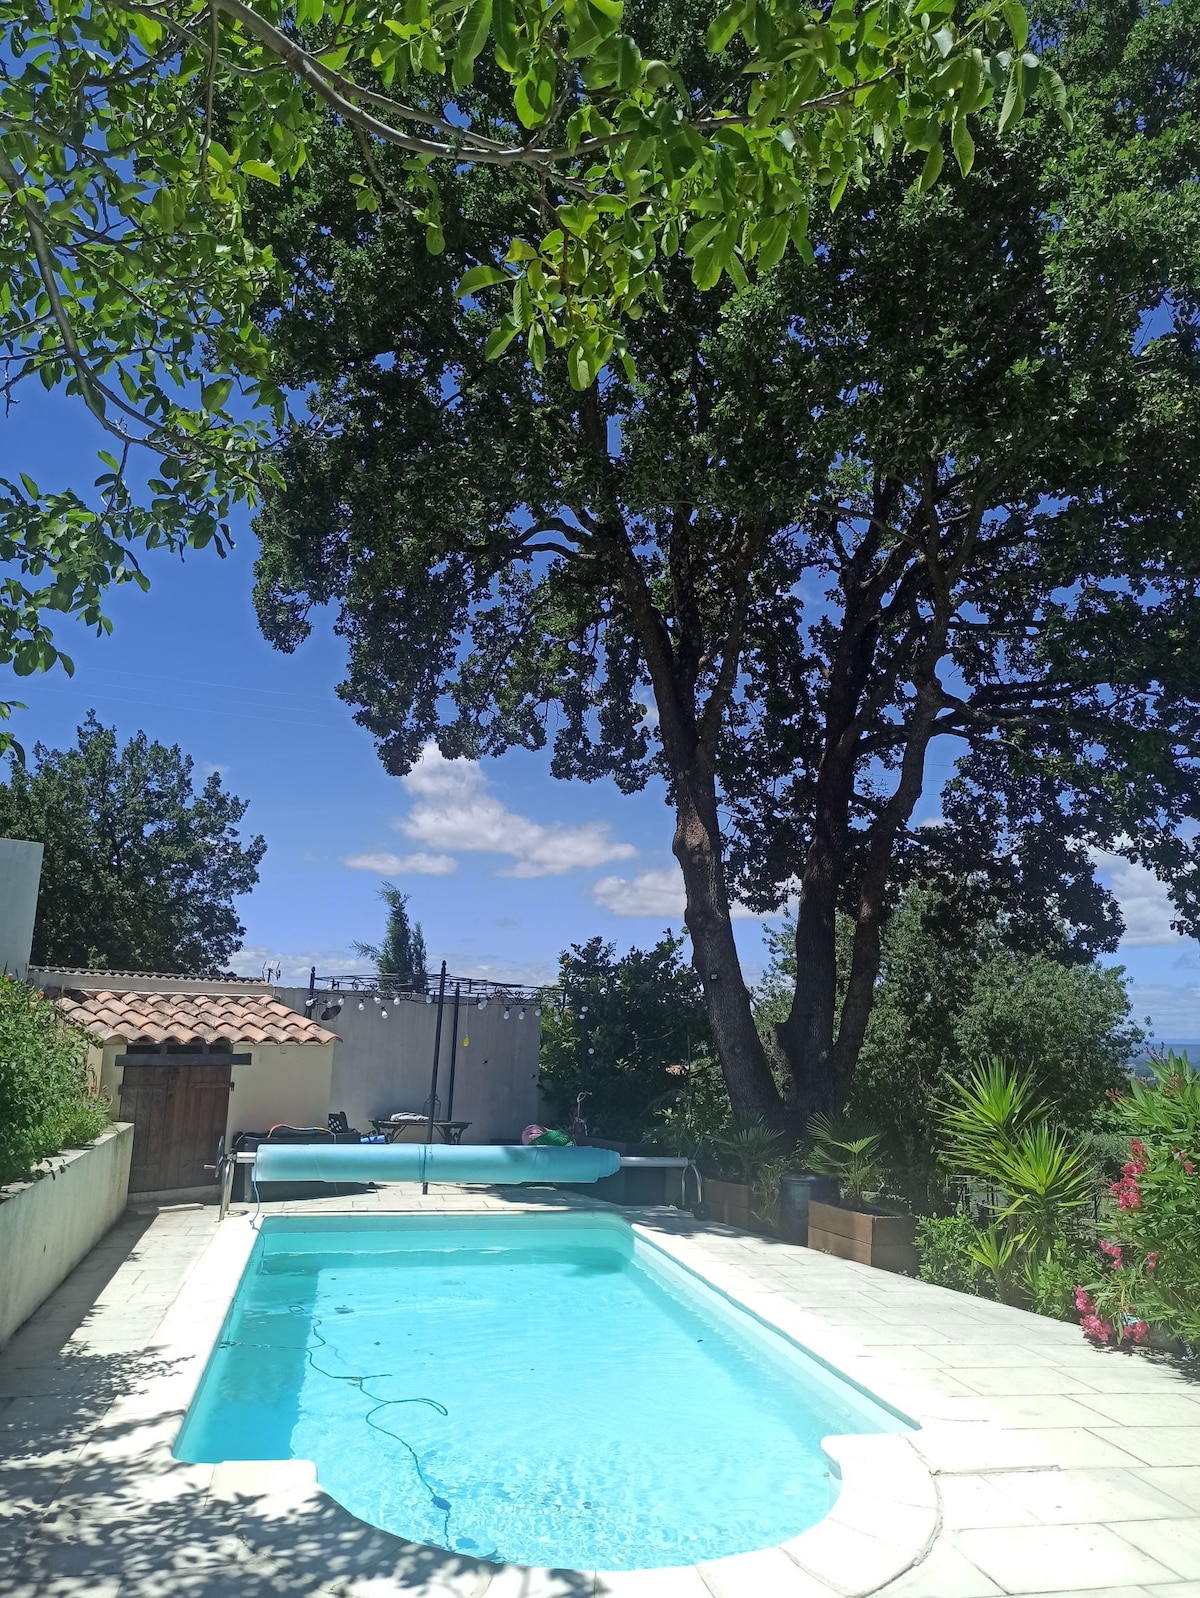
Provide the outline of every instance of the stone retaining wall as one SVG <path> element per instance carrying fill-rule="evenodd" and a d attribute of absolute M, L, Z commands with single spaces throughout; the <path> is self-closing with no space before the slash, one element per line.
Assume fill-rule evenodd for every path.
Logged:
<path fill-rule="evenodd" d="M 65 1151 L 44 1163 L 43 1173 L 33 1180 L 0 1188 L 0 1343 L 6 1342 L 113 1225 L 126 1208 L 134 1129 L 130 1123 L 117 1123 L 84 1148 Z"/>

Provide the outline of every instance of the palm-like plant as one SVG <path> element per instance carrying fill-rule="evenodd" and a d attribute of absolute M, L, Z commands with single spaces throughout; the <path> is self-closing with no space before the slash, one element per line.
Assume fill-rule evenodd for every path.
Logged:
<path fill-rule="evenodd" d="M 810 1120 L 808 1130 L 811 1142 L 805 1159 L 810 1170 L 837 1179 L 842 1199 L 861 1205 L 869 1194 L 878 1193 L 886 1180 L 886 1168 L 883 1157 L 882 1135 L 873 1129 L 841 1119 L 817 1115 Z"/>
<path fill-rule="evenodd" d="M 712 1139 L 712 1147 L 733 1161 L 738 1168 L 745 1184 L 752 1185 L 761 1168 L 781 1153 L 779 1134 L 762 1119 L 740 1125 L 731 1131 Z"/>
<path fill-rule="evenodd" d="M 950 1080 L 948 1097 L 938 1105 L 948 1157 L 965 1169 L 996 1180 L 993 1168 L 996 1149 L 1012 1144 L 1030 1124 L 1045 1118 L 1045 1105 L 1038 1099 L 1032 1079 L 994 1056 L 981 1062 L 961 1080 Z"/>
<path fill-rule="evenodd" d="M 1081 1145 L 1070 1142 L 1063 1132 L 1043 1121 L 1026 1127 L 1012 1144 L 996 1146 L 993 1164 L 1009 1201 L 998 1218 L 1015 1222 L 1022 1243 L 1040 1258 L 1046 1257 L 1062 1231 L 1064 1219 L 1089 1201 L 1094 1177 Z"/>
<path fill-rule="evenodd" d="M 991 1274 L 996 1299 L 1003 1301 L 1008 1298 L 1012 1277 L 1013 1261 L 1019 1239 L 994 1224 L 985 1229 L 977 1229 L 973 1242 L 968 1245 L 968 1255 Z"/>

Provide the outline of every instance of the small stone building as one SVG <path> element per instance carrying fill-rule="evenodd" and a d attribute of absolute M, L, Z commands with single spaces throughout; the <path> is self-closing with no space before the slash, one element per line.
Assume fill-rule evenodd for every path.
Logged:
<path fill-rule="evenodd" d="M 178 1191 L 209 1184 L 219 1140 L 240 1131 L 265 1131 L 277 1124 L 325 1127 L 328 1115 L 336 1034 L 277 1000 L 266 983 L 240 979 L 208 980 L 124 972 L 30 968 L 29 977 L 94 1039 L 89 1065 L 96 1087 L 110 1098 L 115 1117 L 135 1125 L 130 1192 Z"/>

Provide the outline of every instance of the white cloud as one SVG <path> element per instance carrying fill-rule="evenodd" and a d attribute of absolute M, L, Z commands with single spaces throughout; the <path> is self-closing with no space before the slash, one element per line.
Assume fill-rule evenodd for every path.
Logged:
<path fill-rule="evenodd" d="M 1171 925 L 1172 916 L 1176 914 L 1166 887 L 1151 871 L 1120 856 L 1093 848 L 1090 855 L 1105 884 L 1118 900 L 1127 927 L 1121 941 L 1124 946 L 1167 946 L 1182 941 Z"/>
<path fill-rule="evenodd" d="M 223 780 L 231 769 L 230 765 L 206 761 L 201 762 L 201 768 L 206 778 L 212 775 L 216 775 Z"/>
<path fill-rule="evenodd" d="M 352 869 L 368 871 L 390 876 L 405 875 L 423 875 L 440 876 L 454 874 L 457 869 L 457 861 L 450 855 L 418 852 L 410 855 L 402 856 L 386 852 L 342 856 L 342 864 Z"/>
<path fill-rule="evenodd" d="M 685 907 L 685 893 L 682 878 L 678 866 L 647 870 L 627 879 L 614 875 L 597 879 L 591 891 L 597 904 L 616 915 L 634 917 L 652 917 L 682 923 Z M 758 915 L 747 907 L 735 902 L 731 911 L 732 919 L 759 919 Z"/>
<path fill-rule="evenodd" d="M 592 868 L 617 860 L 631 858 L 636 852 L 634 846 L 616 841 L 607 822 L 545 825 L 510 810 L 489 791 L 489 782 L 477 763 L 464 759 L 446 760 L 431 743 L 403 782 L 416 801 L 409 815 L 393 824 L 408 837 L 439 851 L 496 853 L 510 857 L 515 863 L 498 875 L 525 878 L 560 875 L 577 868 Z"/>
<path fill-rule="evenodd" d="M 1129 990 L 1133 1019 L 1141 1024 L 1147 1016 L 1151 1021 L 1151 1040 L 1200 1041 L 1200 986 L 1132 983 Z M 1193 1053 L 1193 1063 L 1200 1063 L 1200 1053 Z"/>

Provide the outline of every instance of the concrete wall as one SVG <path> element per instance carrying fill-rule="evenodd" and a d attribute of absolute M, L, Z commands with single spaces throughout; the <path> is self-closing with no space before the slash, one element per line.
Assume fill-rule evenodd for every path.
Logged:
<path fill-rule="evenodd" d="M 53 1175 L 0 1189 L 0 1344 L 4 1343 L 64 1279 L 125 1211 L 133 1140 L 133 1126 L 118 1123 L 85 1148 L 67 1151 L 45 1163 Z"/>
<path fill-rule="evenodd" d="M 0 973 L 10 973 L 23 980 L 26 975 L 32 942 L 44 845 L 39 843 L 0 837 Z"/>
<path fill-rule="evenodd" d="M 250 1052 L 251 1064 L 232 1066 L 226 1141 L 237 1131 L 262 1131 L 277 1123 L 324 1126 L 331 1106 L 331 1081 L 336 1044 L 278 1044 L 236 1048 L 235 1052 Z M 121 1040 L 107 1042 L 102 1051 L 94 1050 L 88 1067 L 94 1072 L 99 1054 L 99 1088 L 110 1097 L 114 1113 L 119 1112 L 123 1067 L 115 1062 L 127 1047 Z M 141 1064 L 170 1064 L 170 1057 L 142 1056 Z"/>
<path fill-rule="evenodd" d="M 370 1132 L 370 1119 L 400 1110 L 419 1111 L 425 1106 L 430 1090 L 437 1006 L 421 998 L 375 1003 L 372 995 L 345 990 L 317 992 L 315 1006 L 306 1010 L 307 988 L 275 988 L 276 998 L 340 1035 L 334 1050 L 330 1109 L 346 1111 L 351 1125 Z M 521 1005 L 510 1005 L 510 1019 L 503 1020 L 504 1002 L 492 996 L 483 1012 L 464 997 L 460 1010 L 452 1118 L 471 1122 L 463 1141 L 478 1143 L 516 1138 L 524 1126 L 537 1119 L 540 1024 L 532 1003 L 525 1005 L 525 1019 L 518 1019 Z M 445 1009 L 437 1088 L 442 1118 L 448 1118 L 453 999 L 448 994 Z M 324 1014 L 340 1000 L 342 1007 L 335 1017 Z"/>

